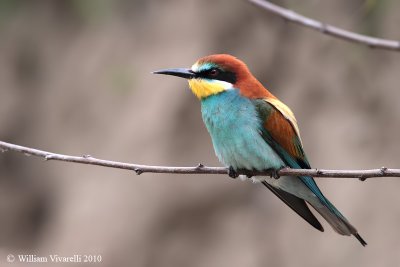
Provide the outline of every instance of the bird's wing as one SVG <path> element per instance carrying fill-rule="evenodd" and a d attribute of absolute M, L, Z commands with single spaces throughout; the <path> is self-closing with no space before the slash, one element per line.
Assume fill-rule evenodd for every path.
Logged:
<path fill-rule="evenodd" d="M 311 168 L 303 149 L 297 122 L 292 111 L 284 104 L 276 98 L 269 98 L 267 99 L 261 99 L 253 100 L 256 106 L 261 120 L 263 121 L 263 129 L 268 136 L 264 136 L 264 138 L 272 147 L 279 146 L 279 150 L 284 150 L 283 155 L 277 151 L 280 156 L 287 161 L 289 157 L 292 158 L 288 161 L 295 161 L 299 167 L 293 166 L 288 162 L 286 162 L 291 168 Z"/>
<path fill-rule="evenodd" d="M 310 168 L 310 165 L 306 156 L 304 152 L 301 139 L 299 130 L 296 119 L 291 109 L 276 98 L 269 98 L 264 100 L 268 104 L 270 104 L 273 108 L 268 116 L 264 119 L 264 126 L 265 130 L 269 132 L 274 141 L 278 143 L 282 148 L 286 150 L 289 155 L 295 159 L 298 164 L 303 168 Z M 293 168 L 295 166 L 290 166 Z"/>

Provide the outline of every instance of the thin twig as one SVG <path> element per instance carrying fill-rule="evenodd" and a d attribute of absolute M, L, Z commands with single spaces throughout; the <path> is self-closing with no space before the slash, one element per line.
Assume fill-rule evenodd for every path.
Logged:
<path fill-rule="evenodd" d="M 64 155 L 22 146 L 0 141 L 0 152 L 14 151 L 22 153 L 29 156 L 35 156 L 43 158 L 45 160 L 52 160 L 102 166 L 106 167 L 123 169 L 135 171 L 137 175 L 144 173 L 162 173 L 185 174 L 228 174 L 228 169 L 224 167 L 209 167 L 199 164 L 194 167 L 183 167 L 155 166 L 143 165 L 98 159 L 89 155 L 77 156 Z M 377 177 L 400 177 L 400 169 L 390 169 L 383 167 L 382 168 L 365 170 L 334 170 L 312 169 L 295 169 L 285 168 L 278 171 L 278 176 L 308 176 L 326 178 L 326 177 L 341 178 L 357 178 L 361 180 Z M 272 175 L 272 173 L 267 171 L 263 172 L 253 172 L 238 173 L 241 174 L 256 176 L 263 175 Z"/>
<path fill-rule="evenodd" d="M 377 38 L 364 35 L 345 30 L 334 26 L 329 25 L 313 19 L 304 16 L 297 13 L 293 11 L 279 6 L 263 0 L 246 0 L 257 6 L 262 8 L 291 22 L 316 30 L 324 34 L 330 35 L 344 40 L 366 45 L 372 48 L 384 49 L 389 50 L 400 51 L 400 41 Z"/>

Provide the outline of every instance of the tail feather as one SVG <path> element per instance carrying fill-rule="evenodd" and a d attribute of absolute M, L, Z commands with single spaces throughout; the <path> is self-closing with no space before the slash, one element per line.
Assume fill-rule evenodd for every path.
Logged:
<path fill-rule="evenodd" d="M 342 235 L 354 235 L 357 239 L 363 246 L 368 245 L 365 241 L 358 233 L 357 229 L 353 226 L 350 223 L 340 212 L 322 193 L 315 182 L 311 177 L 305 177 L 301 176 L 303 177 L 299 177 L 313 193 L 314 193 L 318 200 L 307 201 L 310 205 L 314 207 L 315 210 L 323 216 L 325 220 L 329 223 L 336 232 Z"/>
<path fill-rule="evenodd" d="M 308 202 L 325 220 L 329 223 L 336 232 L 342 235 L 346 235 L 348 236 L 353 235 L 363 246 L 367 245 L 366 241 L 359 235 L 357 229 L 349 223 L 349 221 L 337 210 L 335 206 L 326 199 L 327 203 L 329 204 L 329 208 L 321 203 L 316 204 Z"/>
<path fill-rule="evenodd" d="M 365 240 L 357 233 L 355 234 L 354 235 L 359 242 L 364 246 L 368 245 L 367 244 Z"/>

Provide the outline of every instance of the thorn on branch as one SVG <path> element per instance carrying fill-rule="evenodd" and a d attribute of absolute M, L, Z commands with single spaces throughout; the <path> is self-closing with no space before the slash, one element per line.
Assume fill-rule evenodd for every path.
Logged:
<path fill-rule="evenodd" d="M 327 24 L 321 22 L 320 25 L 320 29 L 319 29 L 321 33 L 326 34 L 328 32 L 327 29 Z"/>
<path fill-rule="evenodd" d="M 138 168 L 134 168 L 134 170 L 137 175 L 141 175 L 144 171 L 142 169 Z"/>
<path fill-rule="evenodd" d="M 49 154 L 45 156 L 44 159 L 45 161 L 54 159 L 54 156 L 50 154 Z"/>
<path fill-rule="evenodd" d="M 381 167 L 380 171 L 383 177 L 385 175 L 387 171 L 387 167 L 383 167 L 385 166 Z"/>
<path fill-rule="evenodd" d="M 197 163 L 199 164 L 194 168 L 199 169 L 203 169 L 204 167 L 205 166 L 201 163 Z"/>
<path fill-rule="evenodd" d="M 85 158 L 92 158 L 92 156 L 88 154 L 86 154 L 81 157 Z"/>
<path fill-rule="evenodd" d="M 367 180 L 367 177 L 365 177 L 361 176 L 360 178 L 359 176 L 359 180 L 363 182 Z"/>

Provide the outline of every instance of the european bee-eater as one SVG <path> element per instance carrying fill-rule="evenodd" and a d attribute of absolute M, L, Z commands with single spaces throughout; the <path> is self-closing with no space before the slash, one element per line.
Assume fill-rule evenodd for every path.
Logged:
<path fill-rule="evenodd" d="M 156 74 L 163 74 L 177 76 L 187 79 L 191 90 L 201 103 L 202 118 L 211 137 L 214 149 L 219 161 L 230 169 L 230 175 L 234 176 L 239 171 L 253 171 L 278 170 L 284 167 L 310 169 L 310 165 L 304 152 L 297 123 L 292 111 L 265 88 L 251 73 L 245 63 L 230 55 L 218 54 L 204 57 L 198 60 L 190 69 L 184 68 L 165 69 L 154 72 Z M 349 222 L 322 193 L 312 177 L 304 176 L 297 177 L 267 177 L 257 178 L 269 189 L 286 204 L 305 220 L 318 230 L 324 231 L 323 227 L 310 210 L 306 203 L 312 206 L 332 227 L 336 232 L 342 235 L 354 235 L 363 246 L 367 244 Z"/>

